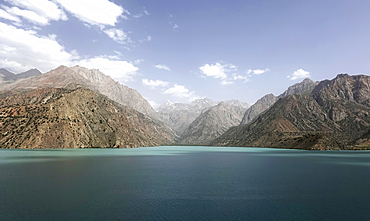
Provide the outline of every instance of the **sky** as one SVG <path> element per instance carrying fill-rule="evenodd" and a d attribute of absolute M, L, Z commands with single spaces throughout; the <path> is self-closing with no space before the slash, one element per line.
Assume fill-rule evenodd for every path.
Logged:
<path fill-rule="evenodd" d="M 366 0 L 301 0 L 192 0 L 186 1 L 172 0 L 0 0 L 0 66 L 17 74 L 35 67 L 44 73 L 63 65 L 70 66 L 78 65 L 98 69 L 121 83 L 139 91 L 154 108 L 166 101 L 187 103 L 200 98 L 207 98 L 218 101 L 235 99 L 252 104 L 265 95 L 271 93 L 277 96 L 291 85 L 298 83 L 307 77 L 315 81 L 334 78 L 338 73 L 347 73 L 351 75 L 370 74 L 370 1 Z"/>

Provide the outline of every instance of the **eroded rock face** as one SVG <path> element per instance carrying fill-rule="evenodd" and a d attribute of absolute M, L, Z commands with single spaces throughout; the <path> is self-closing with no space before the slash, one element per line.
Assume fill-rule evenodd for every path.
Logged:
<path fill-rule="evenodd" d="M 196 145 L 207 145 L 214 139 L 218 137 L 228 130 L 230 127 L 234 126 L 239 125 L 243 115 L 246 109 L 241 106 L 236 106 L 229 104 L 225 102 L 220 102 L 219 104 L 211 108 L 205 112 L 201 114 L 198 118 L 191 123 L 182 135 L 180 142 L 181 144 Z"/>
<path fill-rule="evenodd" d="M 319 82 L 315 82 L 308 78 L 307 78 L 302 81 L 303 82 L 297 83 L 291 86 L 285 91 L 280 95 L 277 97 L 280 98 L 285 97 L 294 94 L 299 94 L 303 93 L 310 94 L 315 87 L 316 86 L 317 86 Z"/>
<path fill-rule="evenodd" d="M 250 122 L 263 112 L 268 109 L 276 102 L 277 98 L 272 94 L 267 94 L 261 98 L 247 110 L 246 111 L 242 120 L 240 124 L 246 124 Z"/>
<path fill-rule="evenodd" d="M 162 105 L 158 109 L 158 114 L 160 119 L 167 124 L 174 130 L 175 130 L 178 135 L 182 135 L 185 129 L 203 112 L 218 104 L 210 99 L 205 98 L 203 99 L 199 99 L 192 102 L 188 104 L 182 103 L 172 103 L 168 101 Z"/>
<path fill-rule="evenodd" d="M 158 119 L 157 114 L 147 101 L 135 90 L 130 88 L 115 81 L 110 77 L 105 75 L 96 69 L 89 69 L 79 66 L 75 66 L 70 68 L 65 66 L 61 66 L 57 68 L 41 75 L 26 79 L 20 82 L 16 82 L 12 84 L 4 86 L 0 90 L 4 91 L 9 90 L 29 90 L 48 87 L 53 88 L 58 88 L 75 89 L 79 87 L 84 87 L 104 95 L 120 104 L 130 107 L 148 116 Z"/>
<path fill-rule="evenodd" d="M 80 88 L 73 90 L 58 88 L 45 88 L 22 92 L 15 91 L 0 94 L 0 148 L 89 148 L 93 147 L 100 148 L 129 148 L 143 146 L 152 146 L 173 143 L 174 134 L 168 134 L 166 130 L 161 129 L 161 125 L 155 122 L 150 118 L 128 107 L 119 104 L 111 100 L 107 97 L 96 93 L 88 89 Z"/>
<path fill-rule="evenodd" d="M 315 82 L 310 79 L 306 78 L 301 83 L 297 83 L 291 86 L 285 91 L 280 95 L 276 97 L 272 94 L 265 95 L 265 96 L 260 99 L 246 111 L 242 120 L 241 124 L 246 124 L 250 122 L 260 115 L 262 113 L 270 108 L 278 99 L 294 94 L 310 94 L 311 92 L 318 83 L 319 82 Z"/>
<path fill-rule="evenodd" d="M 334 101 L 342 99 L 350 102 L 354 102 L 370 107 L 370 81 L 369 77 L 364 75 L 350 76 L 347 74 L 339 74 L 336 78 L 331 81 L 323 81 L 313 90 L 313 95 L 317 102 L 324 106 L 327 106 L 327 101 L 330 100 Z"/>
<path fill-rule="evenodd" d="M 370 120 L 369 115 L 370 111 L 369 100 L 370 96 L 369 89 L 369 85 L 370 77 L 362 75 L 355 76 L 343 75 L 339 75 L 332 80 L 326 80 L 321 82 L 315 87 L 310 95 L 289 95 L 278 100 L 273 106 L 250 123 L 229 129 L 226 133 L 211 143 L 213 145 L 242 146 L 258 146 L 292 148 L 315 149 L 338 149 L 353 148 L 353 145 L 360 144 L 369 143 Z"/>

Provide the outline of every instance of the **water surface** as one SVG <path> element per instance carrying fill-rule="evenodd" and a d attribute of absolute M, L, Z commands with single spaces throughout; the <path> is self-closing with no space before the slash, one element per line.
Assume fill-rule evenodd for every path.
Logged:
<path fill-rule="evenodd" d="M 129 149 L 71 149 L 49 150 L 0 150 L 0 220 L 172 220 L 368 220 L 370 213 L 370 152 L 360 151 L 312 151 L 257 148 L 205 147 L 178 147 L 172 146 Z"/>

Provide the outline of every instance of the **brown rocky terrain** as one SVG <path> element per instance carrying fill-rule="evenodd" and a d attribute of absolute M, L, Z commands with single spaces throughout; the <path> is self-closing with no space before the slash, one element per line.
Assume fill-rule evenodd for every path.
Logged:
<path fill-rule="evenodd" d="M 164 127 L 163 123 L 154 121 L 149 117 L 130 108 L 119 104 L 111 100 L 106 96 L 98 94 L 93 91 L 83 88 L 72 89 L 74 90 L 59 88 L 45 88 L 19 92 L 21 91 L 10 91 L 0 94 L 0 148 L 89 148 L 93 147 L 104 148 L 129 148 L 143 146 L 152 146 L 170 144 L 174 142 L 175 135 L 171 129 Z"/>
<path fill-rule="evenodd" d="M 105 75 L 96 69 L 89 69 L 78 66 L 71 67 L 62 66 L 43 74 L 25 79 L 24 80 L 0 87 L 0 91 L 21 90 L 29 90 L 48 87 L 53 88 L 58 88 L 75 89 L 79 87 L 84 87 L 104 95 L 120 104 L 130 107 L 150 117 L 158 119 L 157 114 L 147 101 L 135 90 L 119 83 L 115 81 L 110 77 Z"/>
<path fill-rule="evenodd" d="M 286 96 L 280 99 L 269 109 L 260 115 L 250 123 L 231 128 L 224 134 L 212 142 L 211 145 L 273 147 L 311 149 L 335 149 L 358 148 L 364 147 L 368 144 L 370 124 L 370 77 L 362 75 L 354 76 L 350 76 L 346 74 L 341 74 L 334 79 L 320 82 L 309 95 L 299 94 Z"/>
<path fill-rule="evenodd" d="M 310 94 L 311 92 L 318 83 L 319 82 L 315 82 L 310 79 L 307 78 L 302 81 L 303 82 L 297 83 L 291 86 L 280 95 L 277 97 L 272 94 L 268 94 L 264 96 L 260 99 L 248 109 L 245 113 L 243 118 L 241 122 L 241 124 L 246 124 L 252 121 L 253 120 L 262 113 L 270 108 L 278 99 L 294 94 Z"/>

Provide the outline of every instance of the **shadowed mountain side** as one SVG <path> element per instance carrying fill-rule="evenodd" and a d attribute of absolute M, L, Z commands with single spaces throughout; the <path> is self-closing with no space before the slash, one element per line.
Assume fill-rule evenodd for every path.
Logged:
<path fill-rule="evenodd" d="M 129 148 L 143 146 L 148 146 L 163 145 L 173 143 L 174 134 L 168 134 L 155 122 L 148 117 L 130 108 L 120 105 L 104 96 L 83 88 L 79 88 L 74 90 L 49 88 L 45 88 L 23 92 L 13 91 L 0 94 L 0 148 L 89 148 L 93 147 L 106 148 Z"/>
<path fill-rule="evenodd" d="M 23 80 L 23 81 L 4 86 L 0 90 L 28 90 L 47 87 L 54 88 L 58 88 L 75 89 L 79 87 L 84 87 L 104 95 L 113 100 L 121 104 L 132 108 L 144 114 L 157 119 L 158 117 L 156 113 L 150 105 L 137 91 L 115 81 L 110 77 L 105 75 L 96 69 L 88 69 L 80 66 L 76 66 L 69 68 L 65 66 L 61 66 L 57 68 L 41 75 Z"/>
<path fill-rule="evenodd" d="M 41 72 L 37 69 L 31 69 L 25 72 L 23 72 L 19 74 L 14 74 L 3 68 L 1 68 L 0 71 L 0 87 L 7 84 L 10 84 L 18 80 L 23 79 L 21 80 L 31 77 L 36 76 L 41 74 Z"/>
<path fill-rule="evenodd" d="M 200 115 L 197 119 L 193 121 L 190 125 L 184 132 L 181 137 L 180 142 L 181 144 L 196 145 L 205 145 L 209 144 L 212 140 L 226 132 L 230 127 L 234 126 L 239 125 L 242 118 L 242 114 L 245 112 L 245 108 L 239 106 L 235 106 L 228 104 L 225 102 L 221 102 Z"/>
<path fill-rule="evenodd" d="M 210 145 L 274 147 L 312 149 L 342 149 L 349 148 L 368 133 L 370 124 L 370 120 L 369 116 L 370 112 L 369 100 L 370 90 L 370 77 L 362 75 L 357 76 L 339 75 L 331 81 L 324 81 L 315 87 L 311 95 L 291 95 L 280 99 L 268 110 L 248 124 L 232 128 L 220 137 L 213 141 Z"/>

